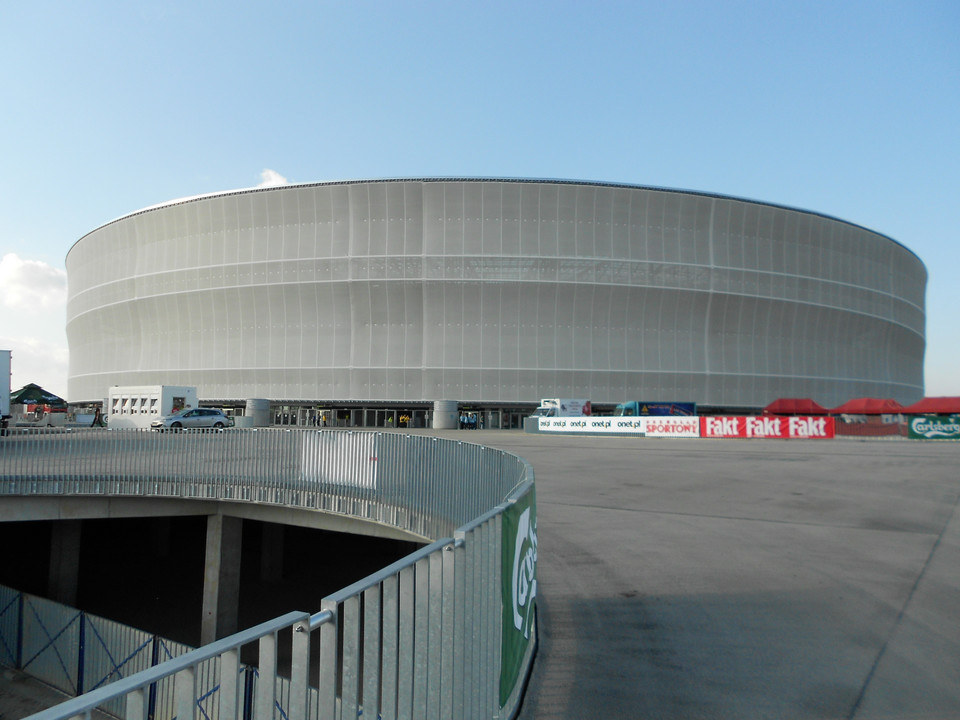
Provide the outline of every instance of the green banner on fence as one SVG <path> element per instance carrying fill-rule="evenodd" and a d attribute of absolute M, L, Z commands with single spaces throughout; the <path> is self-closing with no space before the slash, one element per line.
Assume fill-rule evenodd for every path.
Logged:
<path fill-rule="evenodd" d="M 537 548 L 535 490 L 531 489 L 526 495 L 508 508 L 502 515 L 502 562 L 501 583 L 503 608 L 500 685 L 500 706 L 504 706 L 519 678 L 525 653 L 533 627 L 537 587 L 536 574 Z"/>
<path fill-rule="evenodd" d="M 910 419 L 909 424 L 908 437 L 912 439 L 960 439 L 960 419 L 956 416 L 918 416 Z"/>

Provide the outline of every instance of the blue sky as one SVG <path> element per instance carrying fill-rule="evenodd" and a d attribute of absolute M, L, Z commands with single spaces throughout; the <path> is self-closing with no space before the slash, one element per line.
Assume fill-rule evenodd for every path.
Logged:
<path fill-rule="evenodd" d="M 257 185 L 267 178 L 297 182 L 413 176 L 535 177 L 608 181 L 713 192 L 813 210 L 880 231 L 917 252 L 928 268 L 926 394 L 958 396 L 960 242 L 960 2 L 937 2 L 556 2 L 162 2 L 40 2 L 0 4 L 0 343 L 14 352 L 13 389 L 31 381 L 66 394 L 65 254 L 79 237 L 116 217 L 174 198 Z"/>

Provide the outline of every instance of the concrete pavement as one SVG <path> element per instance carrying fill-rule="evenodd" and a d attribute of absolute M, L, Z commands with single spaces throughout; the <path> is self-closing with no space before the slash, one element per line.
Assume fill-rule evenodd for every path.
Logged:
<path fill-rule="evenodd" d="M 960 716 L 960 445 L 912 442 L 671 440 L 558 437 L 486 433 L 481 442 L 517 452 L 533 464 L 537 474 L 541 648 L 521 715 L 524 720 L 591 718 L 949 718 Z"/>

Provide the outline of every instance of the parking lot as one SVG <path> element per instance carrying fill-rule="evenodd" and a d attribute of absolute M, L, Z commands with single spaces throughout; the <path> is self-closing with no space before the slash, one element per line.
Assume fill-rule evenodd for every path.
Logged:
<path fill-rule="evenodd" d="M 541 646 L 521 718 L 957 718 L 960 706 L 960 444 L 898 441 L 665 440 L 555 436 L 489 431 L 449 435 L 506 449 L 528 458 L 537 472 Z"/>

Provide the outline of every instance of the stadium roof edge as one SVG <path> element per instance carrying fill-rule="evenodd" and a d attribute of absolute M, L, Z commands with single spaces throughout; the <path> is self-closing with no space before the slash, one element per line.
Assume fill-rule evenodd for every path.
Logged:
<path fill-rule="evenodd" d="M 293 183 L 212 192 L 165 201 L 115 218 L 87 232 L 72 244 L 65 257 L 69 255 L 73 248 L 86 237 L 110 225 L 141 214 L 164 208 L 217 197 L 272 191 L 283 189 L 376 183 L 430 182 L 477 182 L 536 183 L 560 185 L 576 185 L 650 191 L 698 196 L 759 205 L 806 214 L 845 224 L 871 233 L 883 238 L 902 248 L 914 256 L 926 270 L 926 264 L 913 250 L 890 236 L 866 226 L 820 212 L 783 204 L 712 192 L 607 181 L 543 178 L 460 176 L 429 176 L 425 177 L 393 177 Z"/>

